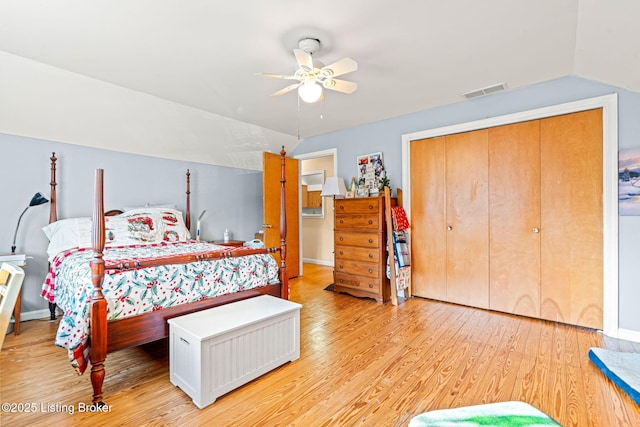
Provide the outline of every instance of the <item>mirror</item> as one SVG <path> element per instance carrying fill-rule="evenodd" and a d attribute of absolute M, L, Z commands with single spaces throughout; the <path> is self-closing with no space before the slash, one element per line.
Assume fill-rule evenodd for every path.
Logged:
<path fill-rule="evenodd" d="M 301 194 L 302 216 L 305 217 L 309 217 L 324 218 L 324 202 L 322 197 L 320 196 L 324 182 L 324 170 L 321 171 L 305 172 L 301 174 L 301 183 L 302 189 Z"/>

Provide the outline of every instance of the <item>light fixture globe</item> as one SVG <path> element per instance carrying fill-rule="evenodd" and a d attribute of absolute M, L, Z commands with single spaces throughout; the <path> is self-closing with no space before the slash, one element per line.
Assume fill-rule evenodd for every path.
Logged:
<path fill-rule="evenodd" d="M 314 82 L 306 82 L 298 87 L 298 93 L 300 97 L 304 102 L 309 103 L 315 103 L 321 98 L 322 94 L 322 87 Z"/>

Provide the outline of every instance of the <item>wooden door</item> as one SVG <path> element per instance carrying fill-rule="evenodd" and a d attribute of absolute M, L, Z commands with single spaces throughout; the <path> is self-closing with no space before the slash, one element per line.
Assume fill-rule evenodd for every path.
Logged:
<path fill-rule="evenodd" d="M 411 197 L 411 237 L 413 242 L 411 255 L 412 295 L 440 300 L 447 300 L 446 291 L 446 232 L 445 209 L 445 137 L 440 137 L 413 141 L 410 143 Z"/>
<path fill-rule="evenodd" d="M 489 222 L 488 201 L 488 131 L 485 129 L 445 136 L 446 224 L 446 278 L 447 301 L 483 308 L 489 308 L 489 252 L 488 229 Z"/>
<path fill-rule="evenodd" d="M 541 204 L 542 225 L 541 242 L 541 265 L 542 295 L 541 318 L 593 328 L 602 329 L 603 283 L 603 222 L 602 109 L 588 111 L 541 119 L 541 179 L 542 183 Z"/>
<path fill-rule="evenodd" d="M 489 200 L 490 222 L 489 232 L 490 272 L 490 309 L 533 317 L 540 317 L 540 231 L 541 225 L 540 208 L 540 120 L 535 120 L 496 127 L 489 129 Z"/>
<path fill-rule="evenodd" d="M 263 210 L 265 247 L 280 247 L 280 203 L 281 155 L 263 152 Z M 287 247 L 286 262 L 290 279 L 298 276 L 300 271 L 300 257 L 299 234 L 300 220 L 298 187 L 299 165 L 298 160 L 287 157 L 285 165 L 286 220 L 287 235 L 286 239 Z M 280 262 L 280 255 L 275 253 L 276 259 Z"/>

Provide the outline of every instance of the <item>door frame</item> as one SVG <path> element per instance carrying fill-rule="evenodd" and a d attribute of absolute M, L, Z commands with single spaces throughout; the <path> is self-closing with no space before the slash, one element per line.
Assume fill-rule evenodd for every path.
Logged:
<path fill-rule="evenodd" d="M 323 157 L 332 156 L 333 160 L 334 175 L 337 176 L 337 167 L 338 163 L 337 158 L 337 148 L 331 148 L 329 149 L 294 155 L 293 158 L 301 161 Z M 300 166 L 299 171 L 298 185 L 299 199 L 299 207 L 300 223 L 302 226 L 302 217 L 301 194 L 302 189 L 301 178 L 302 169 Z M 303 248 L 303 232 L 299 232 L 299 246 L 302 253 Z M 303 257 L 300 255 L 300 270 L 302 276 L 303 274 Z M 326 209 L 324 214 L 327 215 Z M 333 263 L 329 266 L 333 267 Z M 331 215 L 333 215 L 332 211 Z"/>
<path fill-rule="evenodd" d="M 409 133 L 402 135 L 402 170 L 403 204 L 409 218 L 411 214 L 410 185 L 411 187 L 410 154 L 410 141 L 498 126 L 577 112 L 602 107 L 603 121 L 603 287 L 603 333 L 614 338 L 620 337 L 618 313 L 619 309 L 618 248 L 618 141 L 618 95 L 614 93 L 607 95 L 586 99 L 483 119 Z"/>

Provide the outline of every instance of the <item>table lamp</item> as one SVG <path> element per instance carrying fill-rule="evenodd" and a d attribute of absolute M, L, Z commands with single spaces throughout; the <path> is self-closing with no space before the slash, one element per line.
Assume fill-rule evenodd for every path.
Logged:
<path fill-rule="evenodd" d="M 20 215 L 14 234 L 13 239 L 11 250 L 11 254 L 15 254 L 16 246 L 16 240 L 17 234 L 21 220 L 23 216 L 30 207 L 41 205 L 50 201 L 39 192 L 37 192 L 32 198 L 29 204 Z"/>

